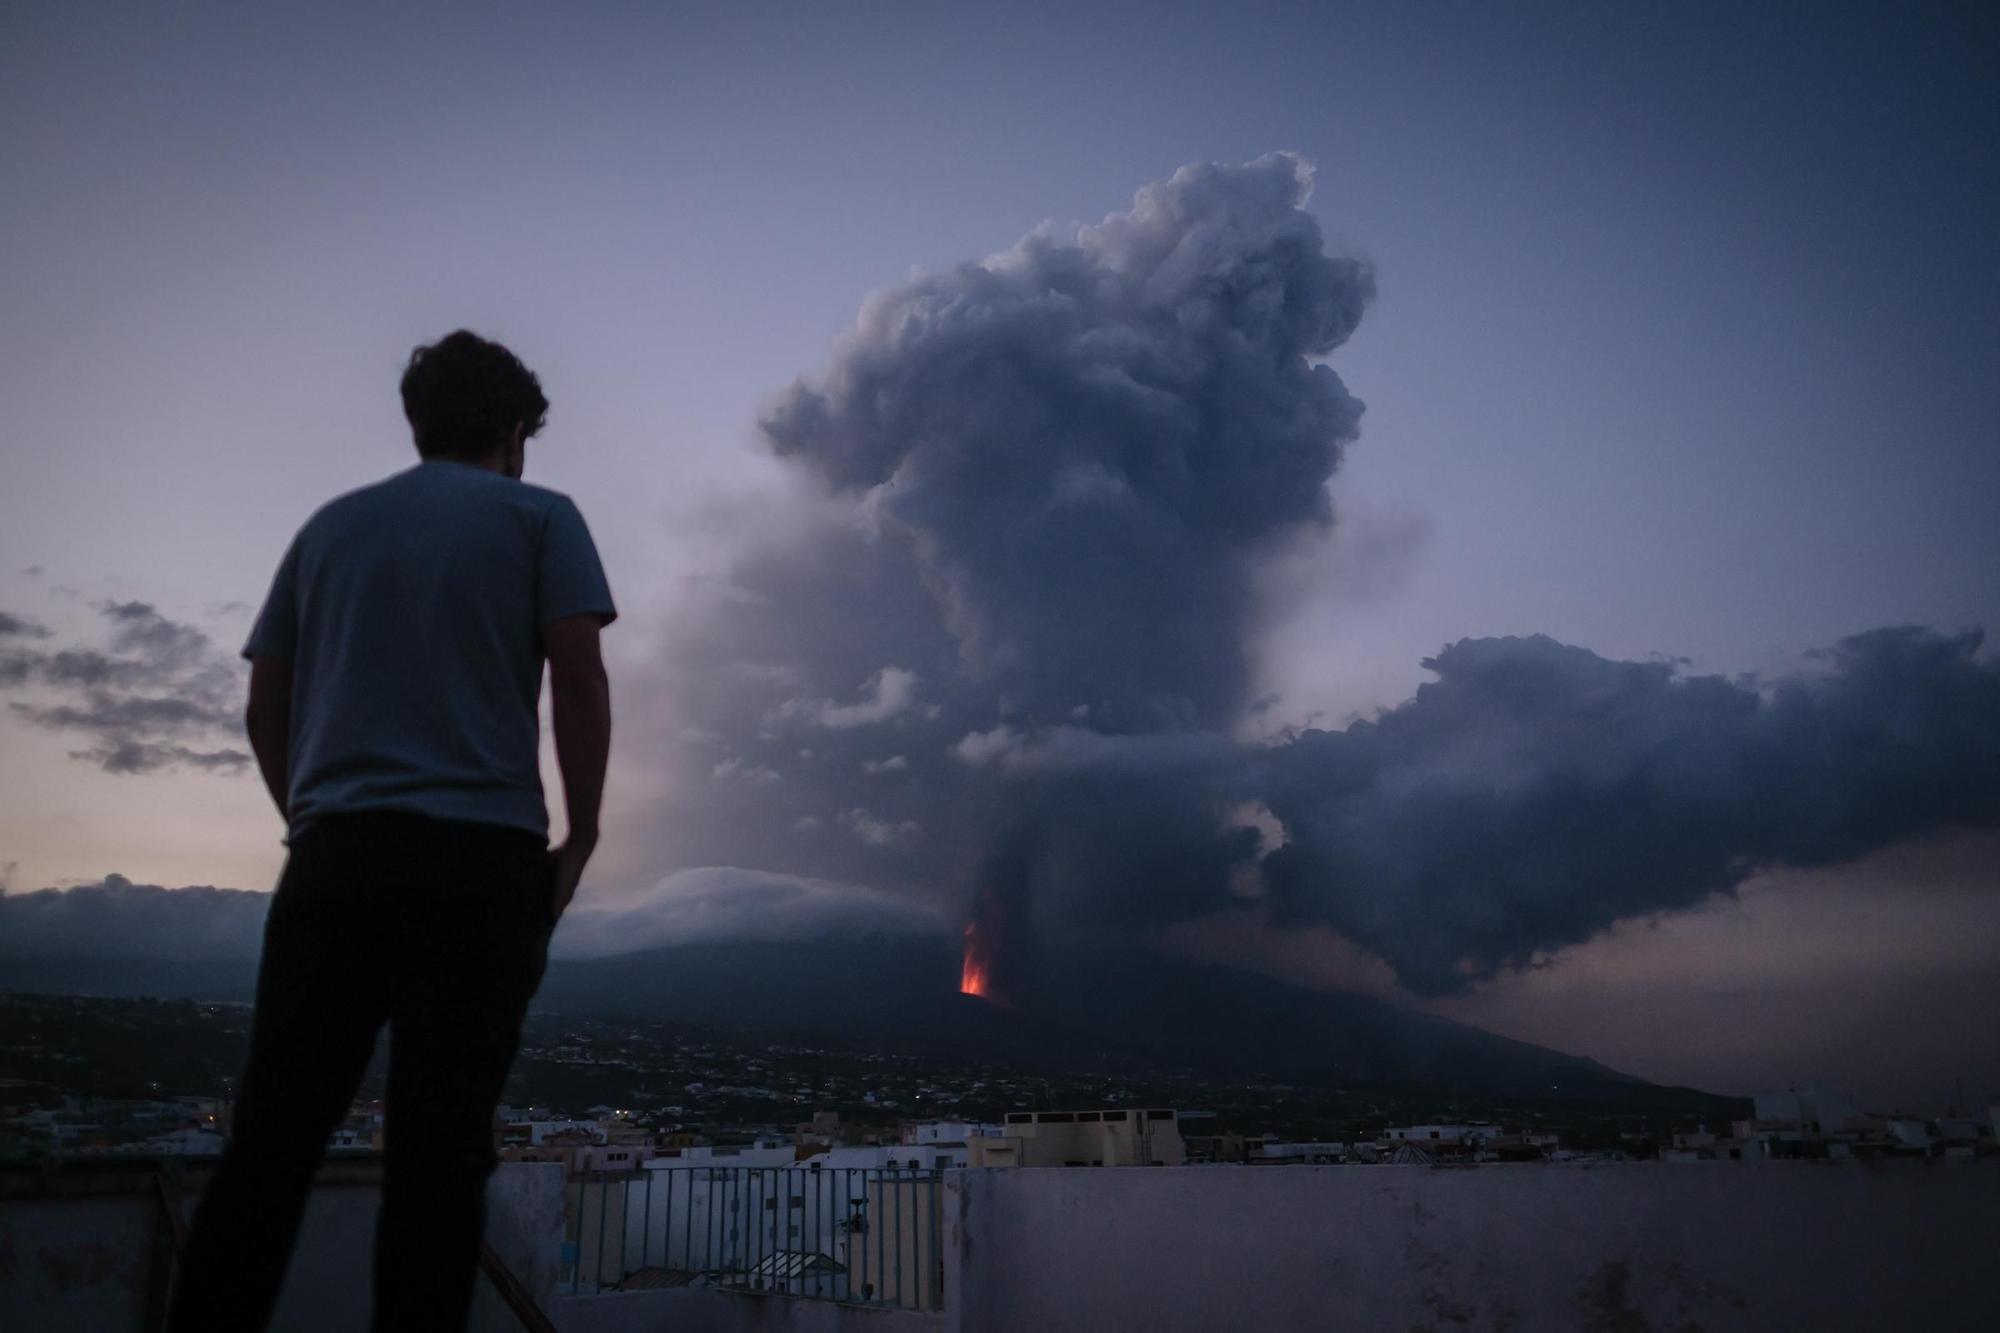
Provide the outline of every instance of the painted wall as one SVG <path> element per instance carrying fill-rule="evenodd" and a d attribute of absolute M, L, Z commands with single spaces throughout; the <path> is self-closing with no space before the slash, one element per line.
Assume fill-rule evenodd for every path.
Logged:
<path fill-rule="evenodd" d="M 1411 1167 L 1209 1167 L 1178 1170 L 1022 1170 L 953 1172 L 947 1195 L 947 1333 L 1094 1333 L 1109 1329 L 1378 1329 L 1502 1333 L 1549 1329 L 1639 1333 L 1762 1333 L 1769 1330 L 2000 1329 L 2000 1286 L 1991 1279 L 1990 1256 L 2000 1236 L 2000 1163 L 1776 1163 L 1690 1165 Z"/>
<path fill-rule="evenodd" d="M 566 1333 L 632 1330 L 932 1333 L 1379 1329 L 1428 1333 L 1664 1333 L 1922 1329 L 1934 1333 L 2000 1328 L 2000 1290 L 1989 1263 L 2000 1234 L 2000 1162 L 1940 1161 L 1443 1168 L 1301 1166 L 963 1171 L 946 1176 L 944 1313 L 894 1312 L 707 1289 L 569 1298 L 553 1293 L 563 1217 L 559 1167 L 506 1165 L 495 1178 L 490 1237 Z M 34 1197 L 20 1189 L 0 1198 L 0 1327 L 11 1333 L 143 1329 L 159 1210 L 144 1194 Z M 305 1333 L 364 1327 L 374 1189 L 357 1183 L 317 1191 L 275 1331 Z M 477 1333 L 518 1329 L 482 1281 Z"/>
<path fill-rule="evenodd" d="M 62 1181 L 34 1193 L 32 1180 L 15 1181 L 0 1201 L 0 1328 L 13 1333 L 133 1333 L 155 1326 L 162 1310 L 169 1253 L 163 1211 L 151 1192 L 151 1175 L 128 1166 L 115 1173 L 63 1169 Z M 314 1191 L 270 1333 L 313 1333 L 368 1327 L 372 1239 L 380 1189 L 366 1177 L 379 1174 L 379 1164 L 342 1162 L 324 1177 L 348 1183 L 323 1183 Z M 488 1188 L 488 1238 L 517 1276 L 545 1304 L 552 1299 L 560 1264 L 563 1169 L 552 1164 L 503 1164 Z M 476 1288 L 471 1333 L 518 1333 L 520 1325 L 482 1276 Z M 190 1171 L 183 1212 L 190 1217 L 206 1171 Z"/>

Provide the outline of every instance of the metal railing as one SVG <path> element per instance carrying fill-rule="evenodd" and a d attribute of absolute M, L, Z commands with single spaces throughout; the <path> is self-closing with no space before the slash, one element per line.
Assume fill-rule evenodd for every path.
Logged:
<path fill-rule="evenodd" d="M 564 1251 L 566 1289 L 572 1294 L 678 1287 L 722 1287 L 912 1310 L 942 1309 L 942 1171 L 907 1168 L 835 1168 L 808 1166 L 662 1166 L 624 1173 L 591 1173 L 572 1179 Z"/>

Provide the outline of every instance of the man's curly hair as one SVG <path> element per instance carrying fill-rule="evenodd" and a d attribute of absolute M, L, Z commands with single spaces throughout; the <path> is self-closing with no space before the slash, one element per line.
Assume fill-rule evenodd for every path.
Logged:
<path fill-rule="evenodd" d="M 411 354 L 400 385 L 405 414 L 413 430 L 417 451 L 425 458 L 472 459 L 486 457 L 503 445 L 517 423 L 523 428 L 523 439 L 535 436 L 545 423 L 548 404 L 536 376 L 506 347 L 460 329 L 432 344 L 417 347 Z"/>

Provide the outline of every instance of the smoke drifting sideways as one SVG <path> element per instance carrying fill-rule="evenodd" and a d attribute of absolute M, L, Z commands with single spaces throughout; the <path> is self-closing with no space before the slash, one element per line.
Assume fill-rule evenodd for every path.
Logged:
<path fill-rule="evenodd" d="M 1261 615 L 1259 572 L 1331 532 L 1330 481 L 1363 411 L 1324 360 L 1354 332 L 1374 290 L 1367 264 L 1330 256 L 1306 204 L 1313 173 L 1299 158 L 1276 154 L 1242 166 L 1193 165 L 1139 192 L 1130 211 L 1066 233 L 1044 226 L 1006 252 L 871 296 L 822 375 L 785 390 L 762 421 L 767 442 L 808 484 L 792 511 L 748 514 L 748 545 L 692 591 L 669 633 L 649 744 L 667 785 L 658 853 L 678 866 L 731 865 L 873 887 L 926 912 L 1004 924 L 1005 940 L 980 940 L 980 962 L 995 993 L 1023 984 L 1037 939 L 1140 936 L 1146 929 L 1235 910 L 1334 927 L 1388 962 L 1412 991 L 1447 994 L 1587 938 L 1621 918 L 1685 908 L 1771 864 L 1828 865 L 1918 832 L 2000 819 L 2000 679 L 1973 636 L 1893 629 L 1849 639 L 1796 679 L 1762 683 L 1687 676 L 1670 664 L 1615 662 L 1541 638 L 1459 642 L 1428 663 L 1439 677 L 1407 704 L 1345 730 L 1242 742 Z"/>
<path fill-rule="evenodd" d="M 1690 907 L 1768 867 L 1839 865 L 1923 832 L 2000 824 L 2000 669 L 1978 655 L 1982 636 L 1897 627 L 1849 637 L 1821 659 L 1821 670 L 1774 682 L 1683 676 L 1669 663 L 1614 661 L 1544 638 L 1461 641 L 1425 664 L 1439 676 L 1402 707 L 1339 732 L 1310 731 L 1257 757 L 1255 786 L 1288 837 L 1260 865 L 1274 920 L 1325 923 L 1389 962 L 1404 986 L 1424 994 L 1456 993 L 1503 970 L 1528 967 L 1623 920 Z"/>

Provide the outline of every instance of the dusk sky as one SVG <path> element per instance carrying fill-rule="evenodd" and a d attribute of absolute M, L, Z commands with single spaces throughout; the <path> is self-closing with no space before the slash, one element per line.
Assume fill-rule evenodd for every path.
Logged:
<path fill-rule="evenodd" d="M 552 405 L 527 478 L 572 494 L 589 520 L 625 616 L 606 636 L 618 723 L 604 845 L 579 898 L 572 950 L 593 938 L 590 911 L 729 922 L 717 866 L 809 886 L 815 923 L 846 911 L 955 926 L 994 855 L 945 797 L 873 795 L 911 771 L 1023 773 L 1103 738 L 1115 770 L 1145 741 L 1147 782 L 1183 772 L 1263 840 L 1295 846 L 1241 902 L 1131 908 L 1116 891 L 1041 917 L 1146 932 L 1164 947 L 1391 997 L 1657 1079 L 1743 1093 L 1824 1076 L 1884 1102 L 2000 1090 L 2000 846 L 1988 739 L 2000 597 L 1999 28 L 1980 5 L 944 5 L 877 4 L 382 8 L 9 5 L 0 31 L 0 397 L 8 406 L 0 526 L 0 886 L 12 893 L 102 881 L 269 888 L 282 862 L 279 822 L 241 752 L 235 655 L 290 534 L 324 500 L 414 462 L 395 387 L 409 348 L 462 325 L 508 343 L 540 376 Z M 1019 428 L 1008 394 L 947 450 L 917 425 L 883 425 L 857 385 L 978 415 L 980 386 L 949 381 L 905 333 L 856 328 L 864 298 L 940 327 L 989 295 L 979 260 L 1005 284 L 1061 283 L 1072 256 L 1015 247 L 1040 226 L 1104 275 L 1129 274 L 1161 227 L 1213 216 L 1224 261 L 1300 263 L 1320 324 L 1270 334 L 1286 357 L 1339 375 L 1241 388 L 1279 437 L 1366 410 L 1327 473 L 1334 521 L 1276 506 L 1187 575 L 1223 665 L 1068 695 L 1098 646 L 1034 615 L 1083 579 L 1002 562 L 951 500 L 1005 489 L 954 469 Z M 1714 842 L 1718 880 L 1655 873 L 1654 856 L 1579 861 L 1611 888 L 1531 932 L 1476 912 L 1368 906 L 1287 882 L 1370 863 L 1303 830 L 1397 822 L 1381 801 L 1313 815 L 1318 750 L 1238 783 L 1211 756 L 1369 717 L 1442 680 L 1400 731 L 1444 768 L 1472 750 L 1434 740 L 1495 656 L 1600 678 L 1679 723 L 1686 679 L 1727 677 L 1745 708 L 1785 680 L 1835 680 L 1810 716 L 1834 720 L 1910 656 L 1827 653 L 1848 636 L 1903 625 L 1936 631 L 1945 759 L 1912 786 L 1840 788 L 1854 825 Z M 856 516 L 916 535 L 921 586 L 963 597 L 914 630 L 879 604 L 815 605 L 845 637 L 792 660 L 767 622 L 853 543 Z M 1093 347 L 1146 329 L 1161 280 L 1076 316 Z M 1562 660 L 1533 645 L 1437 656 L 1458 641 L 1538 634 L 1597 656 Z M 871 451 L 899 451 L 933 488 L 878 488 Z M 1087 441 L 1059 484 L 1125 486 Z M 1326 766 L 1395 766 L 1331 740 Z M 1118 710 L 1192 700 L 1172 724 Z M 46 664 L 96 649 L 99 678 Z M 841 755 L 838 781 L 793 771 Z M 1734 744 L 1720 724 L 1684 757 Z M 1044 642 L 1062 665 L 1020 669 Z"/>

